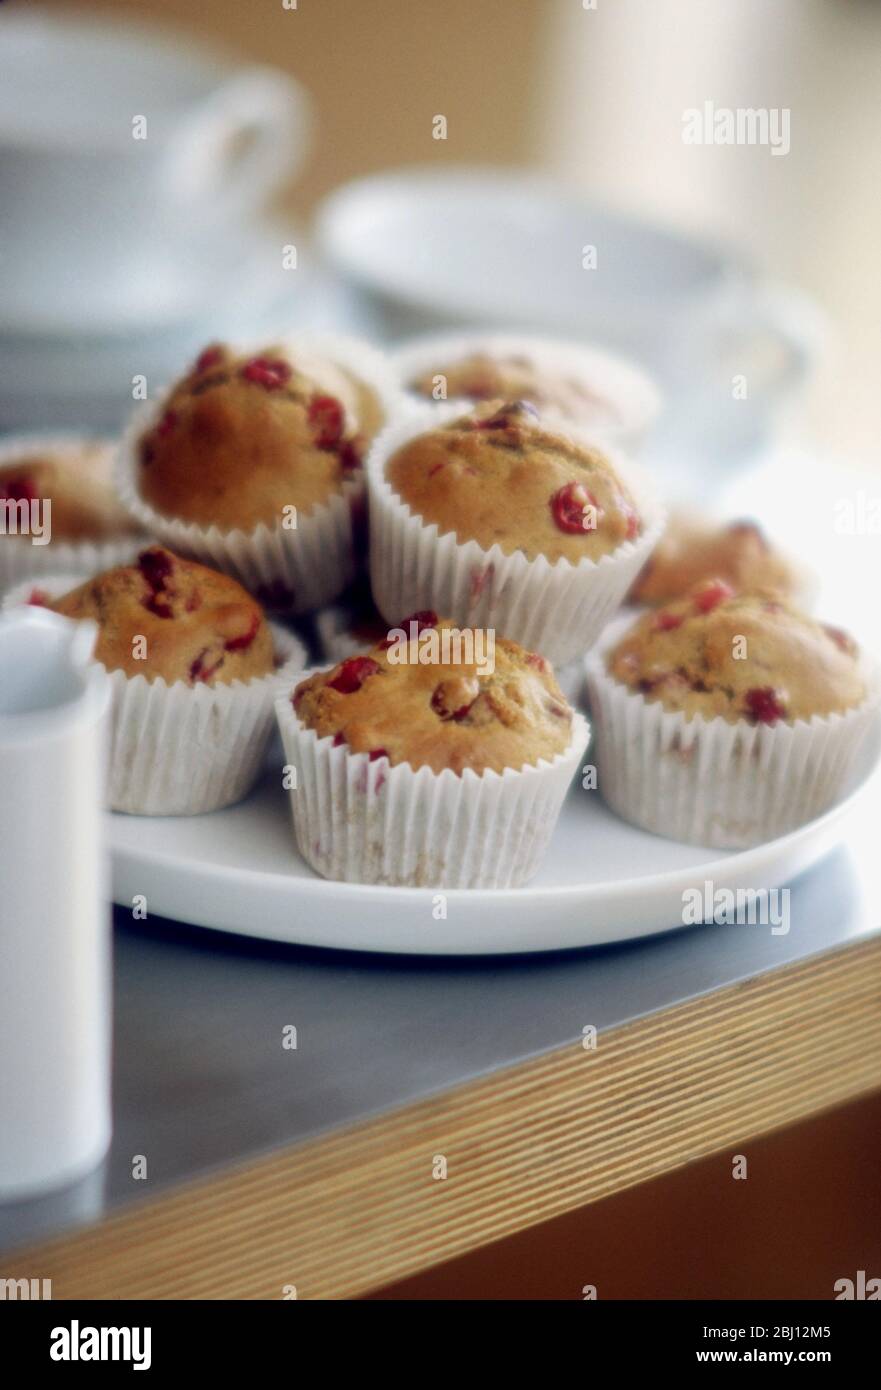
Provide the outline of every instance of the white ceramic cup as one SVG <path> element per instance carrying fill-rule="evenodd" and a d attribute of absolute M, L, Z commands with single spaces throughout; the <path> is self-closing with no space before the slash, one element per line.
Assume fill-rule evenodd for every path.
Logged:
<path fill-rule="evenodd" d="M 359 294 L 390 337 L 476 323 L 534 328 L 607 344 L 654 366 L 659 373 L 696 370 L 714 331 L 721 325 L 773 332 L 788 352 L 782 372 L 803 371 L 811 345 L 805 324 L 794 310 L 799 299 L 760 284 L 738 254 L 705 238 L 669 230 L 642 219 L 602 207 L 580 193 L 539 175 L 497 168 L 454 167 L 445 169 L 406 168 L 358 179 L 337 189 L 319 210 L 319 241 L 332 264 Z"/>
<path fill-rule="evenodd" d="M 662 425 L 672 460 L 688 464 L 688 496 L 702 477 L 762 443 L 775 411 L 806 378 L 818 354 L 825 326 L 810 301 L 792 289 L 764 284 L 735 250 L 602 207 L 578 192 L 532 173 L 495 168 L 437 167 L 395 170 L 347 183 L 326 200 L 318 217 L 318 241 L 346 290 L 349 316 L 360 332 L 393 339 L 431 332 L 491 327 L 503 331 L 532 331 L 600 344 L 637 361 L 662 385 L 667 407 Z M 737 371 L 749 374 L 749 404 L 732 393 L 732 378 Z"/>
<path fill-rule="evenodd" d="M 306 98 L 295 82 L 269 68 L 238 69 L 195 45 L 192 37 L 176 37 L 93 19 L 54 17 L 42 12 L 12 11 L 0 17 L 0 327 L 26 329 L 36 326 L 28 315 L 50 285 L 56 316 L 63 318 L 65 303 L 81 312 L 93 296 L 118 296 L 149 311 L 158 266 L 167 247 L 201 237 L 256 210 L 279 183 L 296 170 L 306 151 L 308 116 Z"/>
<path fill-rule="evenodd" d="M 77 1180 L 103 1159 L 111 1134 L 110 1083 L 111 1003 L 109 910 L 103 846 L 102 815 L 110 687 L 105 670 L 91 659 L 97 629 L 93 623 L 78 624 L 34 607 L 0 616 L 0 1078 L 0 1200 L 21 1199 Z"/>

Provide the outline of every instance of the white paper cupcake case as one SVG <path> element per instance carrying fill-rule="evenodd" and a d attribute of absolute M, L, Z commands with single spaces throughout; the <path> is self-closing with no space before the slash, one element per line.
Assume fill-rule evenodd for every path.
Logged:
<path fill-rule="evenodd" d="M 148 537 L 131 536 L 99 542 L 81 542 L 51 541 L 45 546 L 33 545 L 29 537 L 0 535 L 0 594 L 25 580 L 51 574 L 75 575 L 84 579 L 121 564 L 127 563 L 149 543 Z M 0 440 L 0 467 L 25 454 L 74 449 L 84 444 L 112 444 L 112 440 L 91 435 L 68 432 L 27 433 L 5 436 Z"/>
<path fill-rule="evenodd" d="M 385 757 L 371 762 L 367 753 L 356 754 L 303 726 L 292 709 L 289 692 L 275 702 L 287 764 L 296 769 L 297 785 L 290 793 L 294 832 L 301 855 L 324 878 L 360 883 L 447 888 L 504 888 L 521 886 L 535 874 L 547 847 L 569 786 L 588 742 L 589 728 L 582 715 L 574 714 L 572 737 L 566 750 L 551 762 L 479 775 L 469 769 L 461 775 L 401 764 L 391 767 Z"/>
<path fill-rule="evenodd" d="M 305 665 L 305 650 L 295 636 L 271 623 L 276 654 L 284 663 L 272 674 L 246 682 L 190 686 L 178 681 L 170 686 L 161 678 L 151 682 L 141 675 L 131 678 L 120 671 L 108 672 L 112 695 L 112 722 L 109 767 L 108 804 L 112 810 L 137 815 L 163 816 L 198 815 L 233 804 L 248 794 L 260 774 L 273 724 L 273 705 L 280 690 L 289 689 Z M 53 599 L 83 581 L 81 576 L 52 576 L 40 585 Z M 27 603 L 33 584 L 19 585 L 3 599 L 3 610 Z"/>
<path fill-rule="evenodd" d="M 414 377 L 439 366 L 458 361 L 476 352 L 495 356 L 525 355 L 544 370 L 577 379 L 609 400 L 618 413 L 619 422 L 597 420 L 588 426 L 595 435 L 614 441 L 631 453 L 637 451 L 660 410 L 661 396 L 656 384 L 635 364 L 602 349 L 584 344 L 536 336 L 476 332 L 469 334 L 431 334 L 407 341 L 390 354 L 390 360 L 409 399 L 424 406 L 425 398 L 408 390 L 408 384 Z M 470 404 L 469 398 L 458 398 L 460 412 Z"/>
<path fill-rule="evenodd" d="M 224 532 L 216 526 L 205 527 L 164 516 L 144 501 L 137 490 L 138 447 L 142 436 L 162 413 L 169 387 L 135 410 L 122 439 L 116 469 L 116 484 L 124 505 L 141 525 L 173 551 L 228 573 L 270 607 L 301 615 L 332 601 L 348 586 L 357 572 L 353 511 L 363 504 L 365 485 L 361 472 L 344 483 L 341 490 L 307 514 L 298 514 L 296 529 L 286 529 L 281 522 L 271 527 L 262 523 L 250 532 L 239 529 Z M 374 391 L 389 422 L 407 408 L 388 363 L 373 347 L 342 336 L 300 335 L 272 340 L 290 351 L 322 356 L 346 369 Z M 265 341 L 249 347 L 267 346 Z"/>
<path fill-rule="evenodd" d="M 720 849 L 741 849 L 767 842 L 801 826 L 835 805 L 848 791 L 854 779 L 863 742 L 880 717 L 881 681 L 877 667 L 867 669 L 868 695 L 863 704 L 846 714 L 776 725 L 731 724 L 722 718 L 687 720 L 682 712 L 668 711 L 612 678 L 605 669 L 605 655 L 633 620 L 615 624 L 585 661 L 598 787 L 609 806 L 626 821 L 673 840 Z"/>
<path fill-rule="evenodd" d="M 597 562 L 586 559 L 574 565 L 563 559 L 552 565 L 543 555 L 531 561 L 521 551 L 507 556 L 497 544 L 485 551 L 474 539 L 460 543 L 453 532 L 439 536 L 437 524 L 426 525 L 396 493 L 385 478 L 386 461 L 408 440 L 462 414 L 461 405 L 426 408 L 392 424 L 374 442 L 367 459 L 370 518 L 370 576 L 375 604 L 390 623 L 416 610 L 429 609 L 462 625 L 489 628 L 546 657 L 553 665 L 562 667 L 590 649 L 621 602 L 659 539 L 666 518 L 647 481 L 617 455 L 605 449 L 616 469 L 632 490 L 644 522 L 644 531 L 635 541 L 625 542 Z M 546 422 L 575 441 L 589 446 L 597 441 L 591 436 L 547 415 Z"/>

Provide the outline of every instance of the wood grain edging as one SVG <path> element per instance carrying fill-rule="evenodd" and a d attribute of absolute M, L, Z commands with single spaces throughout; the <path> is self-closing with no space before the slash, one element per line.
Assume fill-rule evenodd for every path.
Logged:
<path fill-rule="evenodd" d="M 601 1034 L 596 1052 L 586 1052 L 579 1042 L 375 1119 L 183 1186 L 69 1236 L 15 1253 L 15 1267 L 52 1280 L 54 1299 L 279 1299 L 290 1284 L 301 1298 L 350 1298 L 733 1145 L 740 1152 L 748 1140 L 881 1087 L 881 939 L 848 946 Z M 440 1181 L 431 1176 L 435 1154 L 445 1155 L 449 1175 Z"/>

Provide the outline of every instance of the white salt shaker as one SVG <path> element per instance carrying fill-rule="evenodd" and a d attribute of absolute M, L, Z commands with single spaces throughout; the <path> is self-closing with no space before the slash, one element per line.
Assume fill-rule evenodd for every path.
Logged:
<path fill-rule="evenodd" d="M 91 660 L 97 629 L 93 623 L 74 623 L 38 608 L 22 608 L 0 618 L 0 1200 L 10 1200 L 65 1185 L 87 1173 L 105 1155 L 110 1139 L 111 954 L 110 919 L 102 831 L 110 685 L 103 667 Z"/>

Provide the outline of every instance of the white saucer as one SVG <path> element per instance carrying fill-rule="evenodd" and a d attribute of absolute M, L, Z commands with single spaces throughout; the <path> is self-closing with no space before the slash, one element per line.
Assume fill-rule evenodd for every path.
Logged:
<path fill-rule="evenodd" d="M 227 810 L 195 818 L 148 818 L 108 815 L 108 835 L 112 853 L 114 902 L 131 907 L 134 897 L 145 894 L 148 913 L 243 935 L 295 944 L 382 952 L 451 955 L 529 952 L 598 945 L 663 932 L 682 925 L 684 890 L 712 880 L 715 889 L 769 889 L 784 884 L 817 861 L 843 838 L 849 815 L 861 801 L 864 817 L 872 813 L 867 801 L 879 793 L 879 780 L 870 776 L 845 802 L 806 826 L 764 846 L 726 854 L 661 839 L 623 823 L 606 808 L 596 792 L 571 790 L 542 869 L 531 885 L 521 889 L 446 892 L 446 919 L 434 918 L 437 891 L 328 882 L 313 873 L 295 850 L 286 799 L 276 770 L 246 802 Z M 771 930 L 746 925 L 743 930 Z"/>
<path fill-rule="evenodd" d="M 70 355 L 73 344 L 79 341 L 92 359 L 109 358 L 119 339 L 151 341 L 158 334 L 185 333 L 192 324 L 221 308 L 230 314 L 265 304 L 297 289 L 299 271 L 283 268 L 283 246 L 301 241 L 301 229 L 289 223 L 265 222 L 220 226 L 204 240 L 157 247 L 155 260 L 141 267 L 137 275 L 115 275 L 113 265 L 100 277 L 78 274 L 75 256 L 37 283 L 4 284 L 0 312 L 0 356 L 5 384 L 7 365 L 13 372 L 13 389 L 27 389 L 31 377 L 23 370 L 15 372 L 16 359 L 29 345 L 43 352 Z"/>
<path fill-rule="evenodd" d="M 83 426 L 106 432 L 116 431 L 131 410 L 133 376 L 145 376 L 150 394 L 176 378 L 204 345 L 213 340 L 247 340 L 267 334 L 267 339 L 314 321 L 313 305 L 323 282 L 314 270 L 284 271 L 281 250 L 292 229 L 264 225 L 250 234 L 237 259 L 231 257 L 216 280 L 212 295 L 196 317 L 158 331 L 141 330 L 96 337 L 81 336 L 0 335 L 0 432 Z"/>

